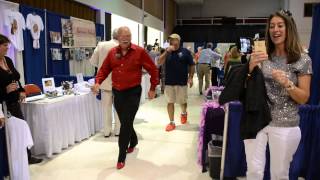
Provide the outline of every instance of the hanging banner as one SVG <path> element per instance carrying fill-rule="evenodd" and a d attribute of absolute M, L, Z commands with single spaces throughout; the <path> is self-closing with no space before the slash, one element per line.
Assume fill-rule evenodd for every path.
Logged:
<path fill-rule="evenodd" d="M 95 24 L 91 21 L 75 18 L 71 17 L 72 24 L 72 28 L 74 40 L 74 46 L 77 47 L 96 47 L 96 33 Z"/>
<path fill-rule="evenodd" d="M 95 24 L 91 21 L 71 17 L 71 19 L 61 19 L 62 27 L 62 42 L 63 48 L 86 47 L 95 47 L 96 45 L 96 35 Z"/>

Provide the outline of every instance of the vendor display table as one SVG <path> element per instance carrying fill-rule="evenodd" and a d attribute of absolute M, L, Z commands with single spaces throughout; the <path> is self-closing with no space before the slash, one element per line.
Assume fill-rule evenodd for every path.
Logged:
<path fill-rule="evenodd" d="M 22 108 L 25 118 L 30 127 L 34 142 L 34 147 L 31 151 L 36 155 L 45 155 L 50 158 L 55 153 L 59 153 L 64 149 L 93 135 L 102 129 L 103 125 L 101 106 L 101 102 L 91 93 L 85 93 L 78 95 L 67 95 L 52 99 L 47 98 L 31 102 L 23 103 Z"/>

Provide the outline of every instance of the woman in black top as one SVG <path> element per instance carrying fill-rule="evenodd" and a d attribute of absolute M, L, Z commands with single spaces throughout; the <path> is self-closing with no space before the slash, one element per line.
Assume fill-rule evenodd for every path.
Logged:
<path fill-rule="evenodd" d="M 0 95 L 5 102 L 6 102 L 8 110 L 11 114 L 12 115 L 21 119 L 25 119 L 24 118 L 22 114 L 19 102 L 23 101 L 24 100 L 26 96 L 24 90 L 19 82 L 20 76 L 19 72 L 16 70 L 11 59 L 9 57 L 5 56 L 8 50 L 9 46 L 9 42 L 10 42 L 8 38 L 2 35 L 0 35 L 0 87 Z"/>
<path fill-rule="evenodd" d="M 16 118 L 24 119 L 21 109 L 20 104 L 20 102 L 24 101 L 26 96 L 25 92 L 19 80 L 20 79 L 20 75 L 18 71 L 16 70 L 12 61 L 9 57 L 5 56 L 6 55 L 9 48 L 9 46 L 10 40 L 5 36 L 0 34 L 0 90 L 0 100 L 2 100 L 6 102 L 8 112 L 13 116 L 18 117 Z M 42 161 L 42 160 L 31 157 L 31 153 L 28 149 L 28 155 L 29 163 L 32 164 L 38 163 Z"/>

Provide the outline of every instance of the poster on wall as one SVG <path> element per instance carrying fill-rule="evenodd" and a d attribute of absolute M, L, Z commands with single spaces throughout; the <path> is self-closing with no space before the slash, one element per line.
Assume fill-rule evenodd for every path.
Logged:
<path fill-rule="evenodd" d="M 97 43 L 95 24 L 91 21 L 71 17 L 71 19 L 61 19 L 62 29 L 62 47 L 65 48 L 72 48 L 77 47 L 75 48 L 82 47 L 95 47 Z"/>
<path fill-rule="evenodd" d="M 50 35 L 51 43 L 61 44 L 61 37 L 60 32 L 58 32 L 50 31 Z"/>
<path fill-rule="evenodd" d="M 74 60 L 74 49 L 69 49 L 69 59 L 70 61 Z"/>
<path fill-rule="evenodd" d="M 57 48 L 51 48 L 51 52 L 52 60 L 62 60 L 62 54 L 61 49 Z"/>
<path fill-rule="evenodd" d="M 72 30 L 74 42 L 74 47 L 95 47 L 97 39 L 96 38 L 96 33 L 95 24 L 91 21 L 80 19 L 72 17 L 71 19 L 72 23 Z"/>
<path fill-rule="evenodd" d="M 64 56 L 65 60 L 70 60 L 70 50 L 68 49 L 64 49 Z"/>
<path fill-rule="evenodd" d="M 86 48 L 85 51 L 86 56 L 85 54 L 85 56 L 87 60 L 90 59 L 94 51 L 94 48 Z"/>
<path fill-rule="evenodd" d="M 62 31 L 62 46 L 63 48 L 67 48 L 74 47 L 74 40 L 72 26 L 72 21 L 69 19 L 63 19 L 62 17 L 61 21 Z"/>

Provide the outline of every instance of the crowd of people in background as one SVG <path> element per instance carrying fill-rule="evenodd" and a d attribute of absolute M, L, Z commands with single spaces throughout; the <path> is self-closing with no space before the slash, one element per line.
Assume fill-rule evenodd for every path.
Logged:
<path fill-rule="evenodd" d="M 186 48 L 190 53 L 196 66 L 195 65 L 195 70 L 199 83 L 199 94 L 203 96 L 203 93 L 208 87 L 213 86 L 222 86 L 224 82 L 224 78 L 226 77 L 228 72 L 233 65 L 243 64 L 247 63 L 248 55 L 240 52 L 240 50 L 237 45 L 230 45 L 229 49 L 223 55 L 218 47 L 214 48 L 214 43 L 209 42 L 204 46 L 200 46 L 194 51 L 191 46 L 187 46 Z M 157 67 L 159 71 L 160 82 L 161 94 L 164 94 L 165 80 L 165 66 L 160 64 L 159 63 L 159 58 L 165 51 L 165 49 L 160 47 L 156 40 L 154 45 L 149 44 L 144 48 Z"/>

